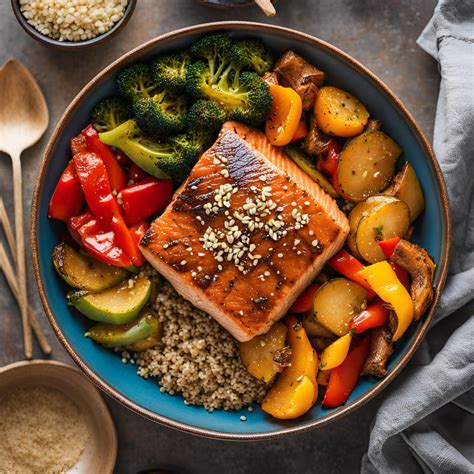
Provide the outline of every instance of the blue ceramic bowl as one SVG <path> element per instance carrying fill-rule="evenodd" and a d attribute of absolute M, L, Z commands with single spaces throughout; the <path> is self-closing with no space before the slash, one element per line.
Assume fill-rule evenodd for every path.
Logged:
<path fill-rule="evenodd" d="M 450 229 L 446 190 L 442 176 L 429 144 L 412 117 L 394 94 L 372 73 L 345 53 L 322 41 L 302 33 L 280 27 L 246 22 L 223 22 L 194 26 L 161 36 L 135 49 L 108 66 L 79 93 L 63 114 L 47 146 L 40 169 L 33 200 L 31 225 L 33 262 L 40 295 L 46 312 L 57 336 L 75 361 L 91 380 L 108 394 L 136 412 L 153 420 L 181 430 L 204 436 L 241 440 L 266 439 L 302 431 L 329 423 L 356 409 L 377 394 L 392 381 L 413 354 L 428 328 L 446 276 Z M 434 302 L 423 320 L 413 325 L 403 339 L 396 344 L 395 352 L 390 360 L 388 375 L 382 380 L 366 377 L 361 379 L 345 406 L 334 409 L 323 409 L 319 402 L 304 416 L 296 420 L 280 421 L 269 417 L 257 407 L 250 413 L 245 409 L 240 412 L 219 411 L 209 414 L 203 407 L 186 406 L 179 395 L 172 396 L 160 393 L 157 382 L 137 377 L 135 366 L 122 364 L 119 356 L 82 336 L 90 322 L 66 305 L 65 292 L 67 287 L 56 274 L 51 263 L 51 253 L 63 230 L 61 223 L 47 218 L 48 203 L 60 175 L 70 158 L 69 141 L 88 123 L 90 111 L 98 101 L 115 92 L 113 79 L 121 68 L 136 61 L 149 59 L 155 55 L 187 46 L 200 35 L 216 30 L 227 30 L 237 37 L 257 36 L 277 54 L 291 47 L 327 73 L 327 82 L 351 92 L 367 106 L 373 116 L 383 121 L 385 131 L 399 143 L 404 151 L 403 157 L 413 165 L 420 180 L 425 194 L 426 208 L 417 225 L 413 240 L 427 249 L 437 263 Z M 243 413 L 247 418 L 246 423 L 238 420 Z"/>

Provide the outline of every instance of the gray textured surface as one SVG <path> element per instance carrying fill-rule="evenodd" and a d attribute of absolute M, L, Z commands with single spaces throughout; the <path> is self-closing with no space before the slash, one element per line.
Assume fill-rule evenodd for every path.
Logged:
<path fill-rule="evenodd" d="M 25 213 L 29 214 L 30 199 L 42 149 L 63 109 L 85 83 L 106 65 L 130 49 L 155 36 L 173 29 L 198 23 L 223 20 L 250 20 L 267 22 L 295 28 L 329 41 L 354 56 L 382 78 L 401 98 L 431 138 L 439 79 L 435 62 L 416 46 L 415 41 L 433 12 L 435 0 L 380 2 L 376 0 L 323 0 L 319 1 L 279 0 L 277 17 L 268 21 L 255 7 L 229 11 L 206 8 L 190 0 L 140 0 L 133 18 L 123 32 L 109 42 L 94 49 L 78 53 L 58 52 L 37 43 L 25 34 L 14 18 L 9 1 L 3 0 L 0 4 L 0 65 L 10 56 L 19 59 L 30 69 L 40 83 L 49 105 L 51 118 L 50 127 L 43 140 L 24 154 Z M 116 472 L 129 473 L 160 465 L 173 465 L 191 473 L 313 472 L 358 472 L 362 453 L 366 450 L 370 423 L 383 396 L 377 398 L 355 413 L 330 426 L 305 434 L 281 440 L 248 444 L 235 444 L 197 438 L 162 427 L 139 417 L 111 400 L 106 400 L 115 419 L 119 435 L 119 450 Z M 18 310 L 2 276 L 0 276 L 0 366 L 22 358 L 21 330 Z M 12 216 L 11 187 L 11 168 L 6 156 L 0 156 L 0 189 Z M 73 363 L 51 333 L 44 315 L 41 320 L 54 346 L 54 358 L 66 362 Z M 33 279 L 30 272 L 29 292 L 31 301 L 38 314 L 42 314 Z M 35 356 L 42 357 L 36 346 Z"/>

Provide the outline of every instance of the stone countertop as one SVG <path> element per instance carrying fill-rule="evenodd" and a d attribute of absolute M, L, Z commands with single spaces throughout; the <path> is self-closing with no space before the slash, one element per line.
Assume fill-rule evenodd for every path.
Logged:
<path fill-rule="evenodd" d="M 330 42 L 352 55 L 381 77 L 405 103 L 427 134 L 431 138 L 437 97 L 439 79 L 436 63 L 416 45 L 415 41 L 433 12 L 435 0 L 380 2 L 376 0 L 279 0 L 277 17 L 268 20 L 256 7 L 227 10 L 207 8 L 191 0 L 140 0 L 131 21 L 119 35 L 103 45 L 80 52 L 61 52 L 37 43 L 24 32 L 14 18 L 9 1 L 0 2 L 0 65 L 11 56 L 19 59 L 31 70 L 45 94 L 51 117 L 49 128 L 43 139 L 23 155 L 25 216 L 30 213 L 30 200 L 42 151 L 58 119 L 72 98 L 101 69 L 122 54 L 149 39 L 174 29 L 200 23 L 223 20 L 249 20 L 276 24 L 301 30 Z M 116 473 L 128 473 L 159 466 L 173 466 L 186 473 L 254 473 L 358 472 L 362 455 L 367 447 L 370 424 L 383 397 L 383 393 L 358 411 L 329 426 L 299 435 L 267 442 L 233 443 L 199 438 L 166 428 L 135 415 L 111 399 L 107 401 L 116 423 L 119 436 L 119 445 Z M 21 324 L 19 311 L 2 275 L 0 275 L 0 367 L 22 358 Z M 30 302 L 39 316 L 54 348 L 53 358 L 72 364 L 71 360 L 52 334 L 39 302 L 31 271 L 29 281 Z M 8 158 L 0 161 L 0 190 L 13 220 L 11 169 Z M 35 357 L 43 357 L 36 345 Z"/>

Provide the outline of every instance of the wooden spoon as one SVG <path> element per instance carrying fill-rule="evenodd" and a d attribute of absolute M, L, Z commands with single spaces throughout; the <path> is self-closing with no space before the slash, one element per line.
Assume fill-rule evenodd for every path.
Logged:
<path fill-rule="evenodd" d="M 27 358 L 32 358 L 32 340 L 31 329 L 28 314 L 25 255 L 25 250 L 23 216 L 22 178 L 20 157 L 22 152 L 37 142 L 43 135 L 47 127 L 49 118 L 45 99 L 37 83 L 29 71 L 21 63 L 11 58 L 0 68 L 0 150 L 11 156 L 12 161 L 16 242 L 17 250 L 16 255 L 18 278 L 18 294 L 23 326 L 24 351 Z"/>

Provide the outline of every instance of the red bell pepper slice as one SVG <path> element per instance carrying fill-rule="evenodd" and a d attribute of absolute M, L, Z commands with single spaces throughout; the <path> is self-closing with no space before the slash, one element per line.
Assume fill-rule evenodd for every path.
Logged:
<path fill-rule="evenodd" d="M 128 267 L 132 266 L 132 261 L 125 253 L 117 241 L 117 237 L 113 230 L 103 231 L 95 218 L 80 227 L 78 231 L 83 245 L 89 253 L 99 260 L 111 265 L 123 267 Z"/>
<path fill-rule="evenodd" d="M 303 313 L 308 311 L 312 309 L 315 296 L 317 291 L 322 285 L 318 283 L 314 283 L 307 287 L 303 292 L 297 299 L 288 312 L 293 313 Z"/>
<path fill-rule="evenodd" d="M 118 162 L 116 156 L 108 146 L 101 142 L 98 134 L 92 124 L 90 124 L 82 131 L 82 135 L 85 137 L 87 144 L 87 150 L 100 156 L 104 163 L 106 168 L 112 190 L 117 192 L 117 193 L 124 189 L 127 185 L 127 175 Z"/>
<path fill-rule="evenodd" d="M 372 328 L 382 326 L 385 324 L 389 316 L 389 310 L 385 307 L 385 303 L 381 300 L 377 300 L 353 318 L 349 325 L 349 329 L 358 334 Z"/>
<path fill-rule="evenodd" d="M 48 211 L 48 217 L 58 219 L 66 222 L 72 217 L 78 214 L 84 203 L 84 196 L 79 179 L 76 173 L 73 161 L 71 160 L 63 172 L 57 184 L 50 201 Z"/>
<path fill-rule="evenodd" d="M 128 226 L 142 221 L 166 207 L 172 199 L 173 193 L 173 184 L 172 180 L 163 180 L 152 177 L 148 177 L 142 181 L 123 190 L 120 195 L 123 203 L 124 218 Z"/>
<path fill-rule="evenodd" d="M 367 281 L 357 273 L 365 267 L 360 261 L 343 249 L 331 258 L 328 263 L 331 268 L 351 280 L 357 283 L 367 290 L 367 298 L 370 302 L 375 296 L 375 292 L 371 288 Z"/>
<path fill-rule="evenodd" d="M 390 265 L 396 274 L 398 278 L 405 288 L 409 289 L 410 285 L 410 280 L 409 273 L 404 269 L 395 263 L 390 261 L 390 259 L 398 243 L 401 239 L 397 236 L 393 237 L 393 238 L 378 242 L 378 244 L 382 250 Z"/>
<path fill-rule="evenodd" d="M 308 130 L 306 124 L 306 122 L 304 116 L 303 116 L 299 123 L 294 135 L 291 140 L 291 142 L 294 142 L 306 137 L 308 134 Z"/>
<path fill-rule="evenodd" d="M 149 226 L 148 222 L 144 221 L 131 226 L 129 230 L 134 241 L 135 241 L 138 247 L 139 244 L 141 239 L 142 239 L 149 227 Z M 140 265 L 143 265 L 145 262 L 143 255 L 142 254 L 142 259 Z"/>
<path fill-rule="evenodd" d="M 133 263 L 141 261 L 141 254 L 136 244 L 133 240 L 122 216 L 120 208 L 115 197 L 113 196 L 105 164 L 99 155 L 89 152 L 82 152 L 74 155 L 74 162 L 77 174 L 80 180 L 86 201 L 100 228 L 114 233 L 116 242 Z"/>
<path fill-rule="evenodd" d="M 116 158 L 121 167 L 126 169 L 127 170 L 129 169 L 134 162 L 126 155 L 121 151 L 116 149 L 115 154 Z"/>
<path fill-rule="evenodd" d="M 72 138 L 70 142 L 70 147 L 72 155 L 73 155 L 82 151 L 87 151 L 87 144 L 85 136 L 84 137 L 81 133 L 77 136 Z"/>
<path fill-rule="evenodd" d="M 128 256 L 124 254 L 122 250 L 117 243 L 115 235 L 112 231 L 105 231 L 101 229 L 90 210 L 86 209 L 84 212 L 71 218 L 68 223 L 68 230 L 74 240 L 88 251 L 92 256 L 105 263 L 116 266 L 125 267 L 131 266 L 132 262 Z"/>
<path fill-rule="evenodd" d="M 368 356 L 370 347 L 370 337 L 363 337 L 355 342 L 342 364 L 332 369 L 330 375 L 328 385 L 322 403 L 325 408 L 335 408 L 345 403 L 356 385 L 365 362 Z"/>
<path fill-rule="evenodd" d="M 73 217 L 68 221 L 67 226 L 68 230 L 72 237 L 78 244 L 82 243 L 80 235 L 78 231 L 80 227 L 94 218 L 94 217 L 88 208 L 85 211 L 78 215 Z"/>
<path fill-rule="evenodd" d="M 337 170 L 339 153 L 340 153 L 340 147 L 335 139 L 331 139 L 329 143 L 326 155 L 318 158 L 318 164 L 321 171 L 325 174 L 330 177 L 334 176 Z"/>
<path fill-rule="evenodd" d="M 150 176 L 147 173 L 139 167 L 134 163 L 132 163 L 129 170 L 129 178 L 135 182 L 136 183 L 137 183 Z"/>
<path fill-rule="evenodd" d="M 394 237 L 383 241 L 381 241 L 377 242 L 387 259 L 388 261 L 392 255 L 396 246 L 401 239 L 397 236 Z"/>

